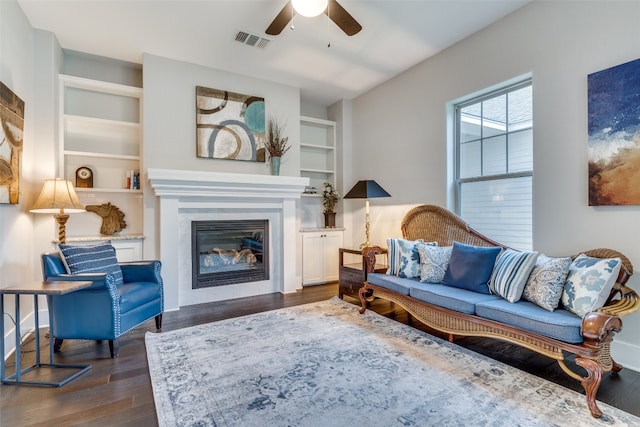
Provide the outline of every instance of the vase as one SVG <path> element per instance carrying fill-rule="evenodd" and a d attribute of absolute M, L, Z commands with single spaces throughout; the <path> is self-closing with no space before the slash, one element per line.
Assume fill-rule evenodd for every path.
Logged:
<path fill-rule="evenodd" d="M 335 228 L 336 224 L 336 213 L 334 212 L 324 212 L 324 218 L 325 228 Z"/>
<path fill-rule="evenodd" d="M 280 174 L 280 165 L 281 157 L 271 157 L 271 175 L 276 175 L 276 176 Z"/>

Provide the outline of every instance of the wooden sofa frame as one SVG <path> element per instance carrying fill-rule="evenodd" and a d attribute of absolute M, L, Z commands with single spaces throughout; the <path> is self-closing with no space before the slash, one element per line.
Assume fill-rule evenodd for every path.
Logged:
<path fill-rule="evenodd" d="M 375 298 L 382 298 L 398 304 L 414 317 L 429 327 L 447 334 L 449 341 L 453 342 L 455 336 L 473 336 L 497 338 L 519 345 L 556 360 L 563 371 L 581 383 L 586 393 L 587 405 L 593 417 L 599 418 L 603 415 L 596 402 L 596 395 L 604 372 L 618 373 L 623 367 L 613 360 L 610 354 L 610 345 L 615 334 L 623 329 L 620 317 L 637 311 L 640 307 L 639 299 L 635 291 L 625 285 L 633 271 L 633 266 L 627 257 L 617 251 L 609 249 L 595 249 L 583 252 L 589 256 L 601 258 L 619 257 L 622 261 L 622 267 L 616 282 L 604 307 L 583 317 L 581 325 L 581 333 L 584 339 L 583 344 L 571 344 L 494 321 L 444 308 L 418 300 L 366 282 L 359 292 L 362 308 L 359 313 L 364 313 L 368 302 Z M 504 246 L 488 238 L 470 227 L 460 218 L 451 212 L 438 206 L 424 205 L 411 209 L 404 217 L 401 226 L 403 238 L 411 240 L 437 241 L 440 246 L 451 246 L 454 241 L 479 246 Z M 382 252 L 381 247 L 371 246 L 363 250 L 367 273 L 373 272 L 376 256 Z M 565 364 L 568 355 L 575 355 L 575 363 L 586 370 L 586 376 L 576 373 Z"/>

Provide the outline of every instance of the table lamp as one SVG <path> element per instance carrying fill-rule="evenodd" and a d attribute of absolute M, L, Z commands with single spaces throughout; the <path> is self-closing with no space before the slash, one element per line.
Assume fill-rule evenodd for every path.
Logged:
<path fill-rule="evenodd" d="M 71 182 L 60 178 L 45 180 L 42 190 L 36 201 L 30 211 L 36 213 L 52 213 L 58 224 L 58 243 L 65 243 L 66 239 L 66 223 L 69 217 L 68 213 L 73 213 L 84 212 L 85 210 L 77 195 Z"/>
<path fill-rule="evenodd" d="M 382 187 L 373 180 L 360 180 L 353 187 L 344 197 L 346 199 L 359 199 L 363 198 L 366 199 L 365 205 L 366 219 L 365 227 L 366 233 L 366 241 L 360 245 L 360 249 L 371 245 L 369 240 L 370 238 L 370 226 L 369 203 L 369 198 L 390 197 L 389 193 L 385 191 Z"/>

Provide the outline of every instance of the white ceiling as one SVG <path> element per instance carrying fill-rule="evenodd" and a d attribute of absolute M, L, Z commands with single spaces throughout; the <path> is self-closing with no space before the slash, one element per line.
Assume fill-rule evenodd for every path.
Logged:
<path fill-rule="evenodd" d="M 151 54 L 300 87 L 303 101 L 320 105 L 330 105 L 340 99 L 351 99 L 487 26 L 526 4 L 529 0 L 339 0 L 340 4 L 364 27 L 356 36 L 348 37 L 324 15 L 314 18 L 305 18 L 299 15 L 294 18 L 295 30 L 285 29 L 278 37 L 266 36 L 265 30 L 288 0 L 17 0 L 33 27 L 54 32 L 63 48 L 142 64 L 142 53 Z M 234 40 L 238 30 L 271 39 L 266 48 L 249 47 Z"/>

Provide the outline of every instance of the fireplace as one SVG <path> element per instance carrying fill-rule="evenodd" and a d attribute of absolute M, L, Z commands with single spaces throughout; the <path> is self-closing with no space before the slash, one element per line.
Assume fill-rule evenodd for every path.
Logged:
<path fill-rule="evenodd" d="M 191 237 L 192 247 L 192 289 L 269 280 L 269 257 L 268 220 L 209 220 L 205 221 L 193 221 Z"/>

